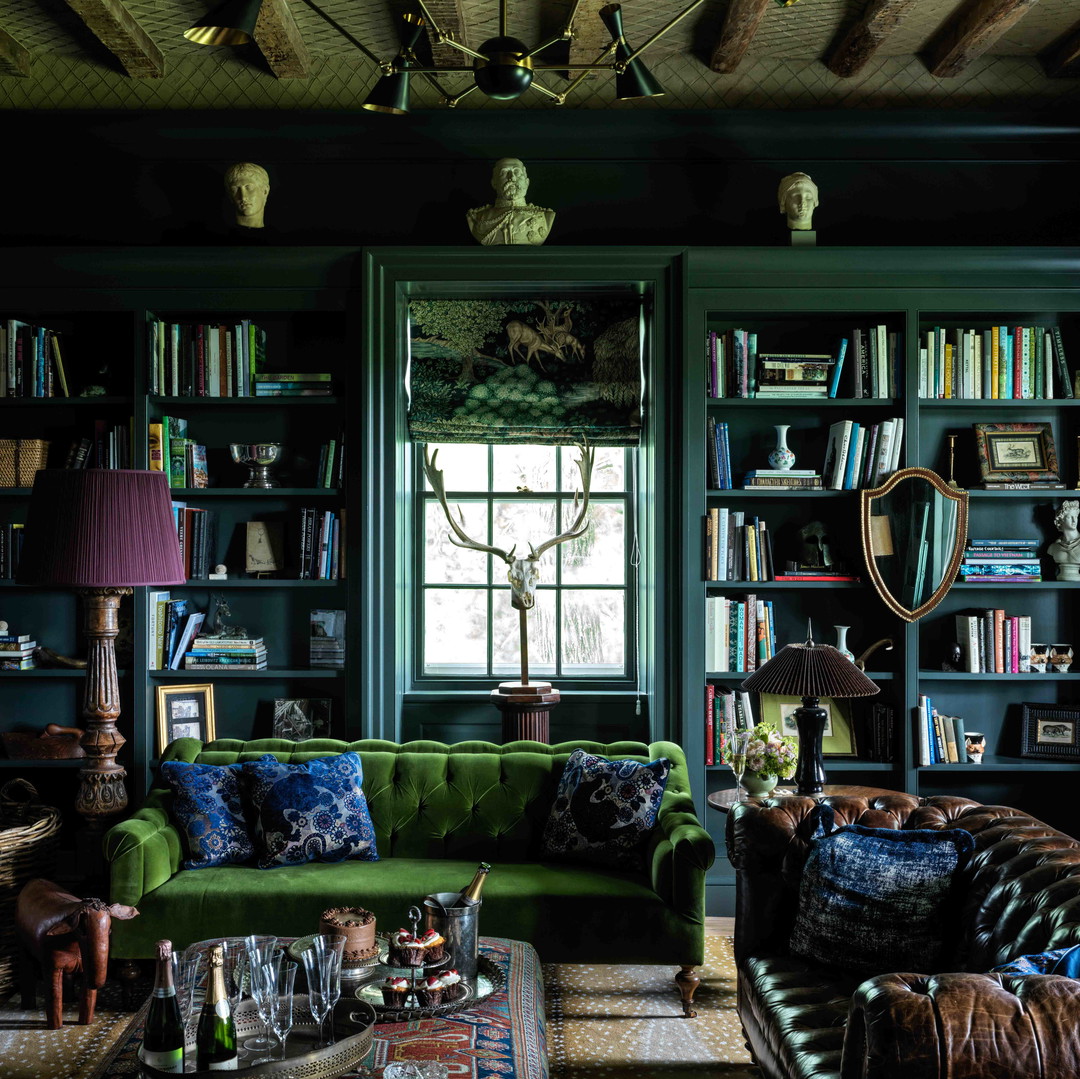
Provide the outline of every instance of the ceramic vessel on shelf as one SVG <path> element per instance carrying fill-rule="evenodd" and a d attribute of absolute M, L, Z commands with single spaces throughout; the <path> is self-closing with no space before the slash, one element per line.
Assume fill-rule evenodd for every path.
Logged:
<path fill-rule="evenodd" d="M 230 443 L 230 450 L 233 462 L 249 465 L 249 477 L 243 486 L 247 488 L 272 488 L 280 485 L 272 475 L 272 470 L 279 460 L 284 447 L 281 443 L 268 442 L 264 443 Z"/>
<path fill-rule="evenodd" d="M 784 471 L 791 469 L 796 461 L 795 454 L 787 447 L 787 435 L 790 425 L 774 425 L 777 437 L 777 443 L 775 448 L 768 456 L 768 462 L 773 469 Z"/>
<path fill-rule="evenodd" d="M 837 633 L 837 638 L 836 649 L 851 662 L 854 662 L 855 656 L 847 647 L 846 641 L 847 633 L 850 628 L 849 626 L 843 626 L 837 625 L 833 627 Z"/>
<path fill-rule="evenodd" d="M 1074 650 L 1069 644 L 1050 644 L 1049 662 L 1053 670 L 1058 673 L 1068 673 L 1074 657 Z"/>
<path fill-rule="evenodd" d="M 766 776 L 761 776 L 755 773 L 745 772 L 742 778 L 741 785 L 749 797 L 756 797 L 768 795 L 777 785 L 778 777 L 774 775 Z"/>

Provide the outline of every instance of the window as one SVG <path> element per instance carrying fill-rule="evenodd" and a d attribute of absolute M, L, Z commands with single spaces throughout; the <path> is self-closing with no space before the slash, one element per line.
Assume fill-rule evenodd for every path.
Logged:
<path fill-rule="evenodd" d="M 536 603 L 527 614 L 529 676 L 580 682 L 628 683 L 636 679 L 636 574 L 633 476 L 637 449 L 597 447 L 592 479 L 587 531 L 580 537 L 552 546 L 540 556 Z M 424 681 L 511 680 L 521 675 L 519 611 L 513 608 L 504 558 L 452 544 L 444 509 L 423 475 L 422 449 L 417 445 L 416 581 L 416 675 Z M 580 451 L 572 446 L 433 444 L 428 447 L 443 478 L 448 504 L 470 540 L 519 555 L 570 528 L 577 514 L 573 496 L 582 486 L 578 465 Z"/>

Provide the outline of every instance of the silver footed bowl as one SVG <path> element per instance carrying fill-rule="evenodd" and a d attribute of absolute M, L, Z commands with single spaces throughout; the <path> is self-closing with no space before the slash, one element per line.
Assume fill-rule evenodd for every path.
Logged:
<path fill-rule="evenodd" d="M 234 462 L 249 465 L 249 478 L 243 487 L 254 488 L 267 488 L 280 486 L 270 473 L 273 466 L 278 463 L 284 448 L 283 444 L 275 442 L 265 442 L 261 443 L 230 443 L 230 452 Z"/>

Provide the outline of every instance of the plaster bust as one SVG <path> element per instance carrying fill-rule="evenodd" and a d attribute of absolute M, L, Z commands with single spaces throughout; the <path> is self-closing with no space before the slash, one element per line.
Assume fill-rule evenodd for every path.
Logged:
<path fill-rule="evenodd" d="M 780 180 L 778 191 L 778 203 L 780 212 L 786 215 L 788 228 L 794 230 L 810 230 L 812 226 L 812 215 L 819 202 L 817 186 L 808 174 L 796 172 L 787 175 Z"/>
<path fill-rule="evenodd" d="M 529 182 L 524 164 L 517 158 L 501 158 L 494 164 L 491 182 L 497 196 L 494 203 L 467 211 L 467 221 L 471 235 L 484 246 L 516 244 L 540 245 L 546 240 L 555 216 L 555 211 L 526 203 L 525 198 Z"/>
<path fill-rule="evenodd" d="M 1054 559 L 1057 565 L 1057 580 L 1080 581 L 1080 530 L 1077 525 L 1080 520 L 1080 499 L 1065 499 L 1054 518 L 1054 523 L 1061 535 L 1048 547 L 1048 552 Z"/>
<path fill-rule="evenodd" d="M 237 225 L 246 228 L 264 228 L 264 212 L 270 188 L 269 177 L 265 169 L 255 163 L 242 162 L 231 165 L 225 173 L 224 181 L 225 187 L 235 207 L 235 220 Z"/>

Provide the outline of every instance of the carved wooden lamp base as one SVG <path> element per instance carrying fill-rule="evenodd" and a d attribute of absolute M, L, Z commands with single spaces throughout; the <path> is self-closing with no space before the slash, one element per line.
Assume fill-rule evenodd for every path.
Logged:
<path fill-rule="evenodd" d="M 548 743 L 550 738 L 549 723 L 549 713 L 560 701 L 560 692 L 547 682 L 531 682 L 527 684 L 506 682 L 499 685 L 490 695 L 491 702 L 503 713 L 502 737 L 503 743 L 519 740 L 530 740 Z"/>

